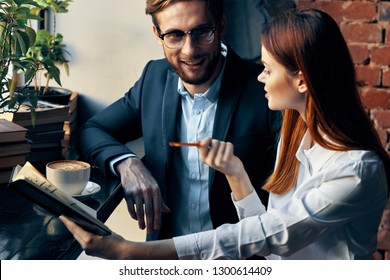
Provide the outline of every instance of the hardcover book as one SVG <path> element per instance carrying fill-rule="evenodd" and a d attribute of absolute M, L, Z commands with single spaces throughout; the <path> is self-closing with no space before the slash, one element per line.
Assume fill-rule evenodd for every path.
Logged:
<path fill-rule="evenodd" d="M 0 170 L 2 170 L 11 169 L 17 165 L 23 164 L 26 162 L 27 154 L 17 154 L 19 155 L 5 156 L 0 158 Z"/>
<path fill-rule="evenodd" d="M 54 123 L 63 122 L 69 120 L 69 106 L 53 104 L 53 103 L 43 101 L 39 99 L 38 103 L 38 107 L 35 109 L 36 113 L 36 117 L 35 126 L 40 125 Z M 31 115 L 31 111 L 29 106 L 25 105 L 21 105 L 18 111 L 14 113 L 7 112 L 2 114 L 8 120 L 18 124 L 22 126 L 32 126 Z"/>
<path fill-rule="evenodd" d="M 25 141 L 27 130 L 27 129 L 21 126 L 6 119 L 1 118 L 1 114 L 0 116 L 0 143 L 16 142 Z"/>
<path fill-rule="evenodd" d="M 30 153 L 30 143 L 26 141 L 24 141 L 22 142 L 0 143 L 0 160 L 4 160 L 1 158 L 15 155 L 21 155 L 21 154 L 25 155 Z"/>

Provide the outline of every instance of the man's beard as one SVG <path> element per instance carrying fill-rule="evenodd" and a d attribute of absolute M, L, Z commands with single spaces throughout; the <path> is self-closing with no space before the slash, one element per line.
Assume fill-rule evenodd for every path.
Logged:
<path fill-rule="evenodd" d="M 211 61 L 209 61 L 203 74 L 196 76 L 190 76 L 177 65 L 172 62 L 172 61 L 168 59 L 168 61 L 172 67 L 184 83 L 195 85 L 200 85 L 208 81 L 212 76 L 216 68 L 217 68 L 221 53 L 219 51 L 213 54 L 215 55 L 213 56 Z"/>

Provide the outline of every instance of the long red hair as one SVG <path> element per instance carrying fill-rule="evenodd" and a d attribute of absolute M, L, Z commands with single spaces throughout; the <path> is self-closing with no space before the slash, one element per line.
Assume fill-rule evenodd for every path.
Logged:
<path fill-rule="evenodd" d="M 336 22 L 327 14 L 319 10 L 309 9 L 310 10 L 292 11 L 281 14 L 263 30 L 262 39 L 262 45 L 271 55 L 275 59 L 293 74 L 301 71 L 307 86 L 306 122 L 302 119 L 297 111 L 288 109 L 283 112 L 283 123 L 281 131 L 281 144 L 278 165 L 263 188 L 277 194 L 287 193 L 296 183 L 299 163 L 295 156 L 304 134 L 308 130 L 314 141 L 326 149 L 339 151 L 358 150 L 370 150 L 376 152 L 383 161 L 388 175 L 388 188 L 390 184 L 390 159 L 388 154 L 382 146 L 379 138 L 360 100 L 356 83 L 354 66 L 346 43 Z M 324 132 L 331 141 L 321 136 Z"/>

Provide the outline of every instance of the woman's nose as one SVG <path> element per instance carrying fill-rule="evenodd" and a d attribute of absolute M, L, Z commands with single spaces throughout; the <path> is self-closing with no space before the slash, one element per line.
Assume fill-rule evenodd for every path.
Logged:
<path fill-rule="evenodd" d="M 264 72 L 262 72 L 258 75 L 257 79 L 259 82 L 264 83 L 265 83 L 265 78 L 266 80 Z"/>

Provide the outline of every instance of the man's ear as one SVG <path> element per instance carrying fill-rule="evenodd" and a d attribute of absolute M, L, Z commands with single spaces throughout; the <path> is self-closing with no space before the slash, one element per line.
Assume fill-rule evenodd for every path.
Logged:
<path fill-rule="evenodd" d="M 303 75 L 301 71 L 299 71 L 298 76 L 298 90 L 300 93 L 304 93 L 307 92 L 307 87 L 306 82 Z"/>
<path fill-rule="evenodd" d="M 157 28 L 154 24 L 153 27 L 153 32 L 157 41 L 160 45 L 163 45 L 163 43 L 159 36 L 159 34 L 157 30 Z"/>
<path fill-rule="evenodd" d="M 226 18 L 227 17 L 223 16 L 219 25 L 217 31 L 219 35 L 219 37 L 223 37 L 224 33 L 225 35 L 226 29 Z"/>

